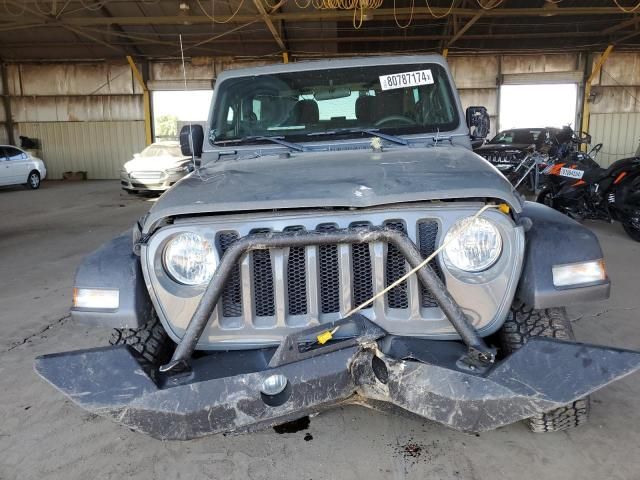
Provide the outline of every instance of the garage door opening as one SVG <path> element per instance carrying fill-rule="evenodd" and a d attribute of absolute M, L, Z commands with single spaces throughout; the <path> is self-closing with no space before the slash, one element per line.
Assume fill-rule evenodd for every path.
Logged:
<path fill-rule="evenodd" d="M 515 85 L 501 85 L 500 95 L 499 130 L 517 128 L 550 127 L 561 127 L 567 125 L 575 126 L 577 98 L 577 84 L 573 83 L 561 84 Z"/>
<path fill-rule="evenodd" d="M 205 125 L 207 121 L 213 90 L 194 90 L 190 91 L 154 91 L 152 96 L 153 102 L 154 130 L 155 141 L 166 140 L 177 140 L 180 129 L 184 124 L 191 123 Z"/>

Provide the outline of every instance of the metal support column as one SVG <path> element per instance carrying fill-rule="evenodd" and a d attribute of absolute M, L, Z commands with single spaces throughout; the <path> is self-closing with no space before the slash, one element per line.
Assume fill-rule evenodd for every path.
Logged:
<path fill-rule="evenodd" d="M 595 78 L 599 75 L 601 69 L 614 47 L 614 46 L 610 44 L 593 67 L 590 74 L 585 82 L 584 89 L 584 94 L 582 112 L 581 132 L 588 133 L 590 121 L 590 105 L 589 101 L 591 93 L 591 84 Z M 586 145 L 582 145 L 581 148 L 586 150 Z"/>
<path fill-rule="evenodd" d="M 0 63 L 0 71 L 2 86 L 2 95 L 5 114 L 5 122 L 4 124 L 7 131 L 7 137 L 10 144 L 15 145 L 14 123 L 13 122 L 9 90 L 7 69 L 5 63 Z"/>
<path fill-rule="evenodd" d="M 152 120 L 151 109 L 150 94 L 143 76 L 131 56 L 126 56 L 127 60 L 137 81 L 143 90 L 143 103 L 145 127 L 145 137 L 146 145 L 150 145 L 153 141 L 152 136 Z"/>

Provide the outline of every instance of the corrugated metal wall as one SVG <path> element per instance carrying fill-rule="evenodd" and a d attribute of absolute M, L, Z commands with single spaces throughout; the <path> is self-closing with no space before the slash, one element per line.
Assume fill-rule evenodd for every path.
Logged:
<path fill-rule="evenodd" d="M 592 145 L 599 143 L 603 143 L 603 147 L 597 158 L 598 162 L 604 167 L 609 165 L 616 160 L 634 155 L 640 139 L 640 113 L 606 113 L 604 114 L 592 114 L 590 117 L 590 129 L 592 137 Z"/>
<path fill-rule="evenodd" d="M 11 96 L 11 106 L 16 134 L 40 139 L 41 155 L 47 166 L 49 179 L 60 179 L 64 171 L 87 171 L 89 179 L 118 179 L 121 165 L 144 147 L 145 139 L 141 90 L 134 79 L 130 67 L 125 63 L 92 62 L 80 63 L 8 64 L 8 91 Z"/>
<path fill-rule="evenodd" d="M 608 166 L 616 160 L 630 156 L 635 153 L 640 135 L 640 54 L 636 53 L 617 52 L 614 50 L 604 63 L 599 74 L 593 83 L 592 92 L 593 97 L 590 106 L 590 117 L 589 132 L 592 137 L 592 144 L 603 143 L 603 148 L 598 160 L 602 166 Z"/>
<path fill-rule="evenodd" d="M 45 161 L 49 179 L 60 179 L 64 171 L 88 171 L 89 179 L 117 179 L 122 165 L 132 158 L 133 153 L 139 152 L 144 146 L 144 121 L 111 121 L 109 122 L 55 122 L 19 123 L 19 134 L 40 139 L 42 156 Z"/>

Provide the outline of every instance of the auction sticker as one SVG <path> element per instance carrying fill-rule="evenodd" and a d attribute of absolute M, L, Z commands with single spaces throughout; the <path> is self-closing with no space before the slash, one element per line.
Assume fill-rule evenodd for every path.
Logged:
<path fill-rule="evenodd" d="M 434 80 L 430 69 L 425 70 L 401 73 L 387 75 L 383 75 L 379 77 L 382 90 L 386 90 L 410 87 L 422 85 L 434 84 Z"/>
<path fill-rule="evenodd" d="M 584 171 L 575 169 L 565 168 L 561 168 L 560 171 L 560 175 L 566 177 L 578 179 L 582 178 L 584 174 Z"/>

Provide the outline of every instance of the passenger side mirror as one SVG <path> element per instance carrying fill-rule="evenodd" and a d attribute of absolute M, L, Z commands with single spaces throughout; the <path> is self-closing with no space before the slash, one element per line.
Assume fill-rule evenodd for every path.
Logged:
<path fill-rule="evenodd" d="M 466 113 L 466 122 L 469 128 L 472 139 L 485 138 L 489 135 L 490 127 L 490 118 L 486 108 L 482 106 L 472 106 L 467 108 Z"/>
<path fill-rule="evenodd" d="M 190 156 L 201 157 L 203 148 L 204 136 L 204 131 L 202 126 L 197 124 L 188 124 L 183 126 L 180 132 L 180 141 L 181 153 L 185 156 Z"/>

